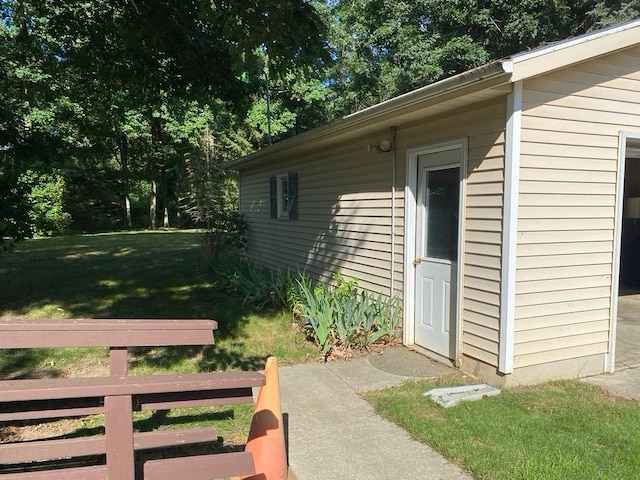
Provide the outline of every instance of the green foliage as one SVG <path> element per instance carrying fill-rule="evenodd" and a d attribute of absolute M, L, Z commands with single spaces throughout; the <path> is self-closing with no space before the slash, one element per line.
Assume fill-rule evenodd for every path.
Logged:
<path fill-rule="evenodd" d="M 178 150 L 181 156 L 181 161 L 178 166 L 178 186 L 179 208 L 188 218 L 192 225 L 207 229 L 218 228 L 221 216 L 228 216 L 237 209 L 238 188 L 236 180 L 223 170 L 222 166 L 225 162 L 250 151 L 250 145 L 245 138 L 234 135 L 232 127 L 234 123 L 233 117 L 224 105 L 203 106 L 194 102 L 184 112 L 184 118 L 171 127 L 171 132 L 179 132 L 180 143 Z"/>
<path fill-rule="evenodd" d="M 3 167 L 0 163 L 0 252 L 7 251 L 13 249 L 15 242 L 31 237 L 32 233 L 29 215 L 30 206 L 27 200 L 27 186 L 20 182 L 7 172 L 3 171 Z"/>
<path fill-rule="evenodd" d="M 213 225 L 201 233 L 201 243 L 204 255 L 214 266 L 220 261 L 224 266 L 226 258 L 231 258 L 242 259 L 244 255 L 247 244 L 247 236 L 248 226 L 244 216 L 234 211 L 219 213 L 213 220 Z"/>
<path fill-rule="evenodd" d="M 614 23 L 634 18 L 640 14 L 640 3 L 634 0 L 521 0 L 517 1 L 471 0 L 417 0 L 409 2 L 399 2 L 391 0 L 339 0 L 330 3 L 326 16 L 330 31 L 328 40 L 333 60 L 328 68 L 329 85 L 335 96 L 335 109 L 342 114 L 349 113 L 498 58 L 536 47 L 546 42 L 557 41 Z"/>
<path fill-rule="evenodd" d="M 394 336 L 399 325 L 399 309 L 397 301 L 386 296 L 358 289 L 356 279 L 344 279 L 338 272 L 333 275 L 335 286 L 328 286 L 314 281 L 308 276 L 303 274 L 295 280 L 299 296 L 299 303 L 296 308 L 303 320 L 310 326 L 323 354 L 327 354 L 334 347 L 351 348 L 367 348 L 385 336 Z"/>
<path fill-rule="evenodd" d="M 27 198 L 31 205 L 29 215 L 34 234 L 38 236 L 50 236 L 64 233 L 69 228 L 71 221 L 71 216 L 66 210 L 64 205 L 65 187 L 65 181 L 61 173 L 57 172 L 51 173 L 45 173 L 29 170 L 21 176 L 19 181 L 27 185 L 29 190 Z"/>
<path fill-rule="evenodd" d="M 248 305 L 261 309 L 269 307 L 278 308 L 286 307 L 289 303 L 293 282 L 292 278 L 288 271 L 284 269 L 273 270 L 261 265 L 256 264 L 240 256 L 232 250 L 221 251 L 217 257 L 212 257 L 210 263 L 215 285 L 220 289 L 237 295 L 241 297 L 243 305 Z"/>
<path fill-rule="evenodd" d="M 0 238 L 26 238 L 33 227 L 43 232 L 60 230 L 64 212 L 58 211 L 46 226 L 30 225 L 27 196 L 15 186 L 18 177 L 28 171 L 60 171 L 64 178 L 64 199 L 75 230 L 92 231 L 146 226 L 166 219 L 172 225 L 213 228 L 216 214 L 236 207 L 237 186 L 222 168 L 223 163 L 267 144 L 266 83 L 268 75 L 271 135 L 276 141 L 498 57 L 639 16 L 640 3 L 634 0 L 521 0 L 517 1 L 425 0 L 402 2 L 387 0 L 322 1 L 256 0 L 249 7 L 244 1 L 181 2 L 137 0 L 128 2 L 45 2 L 37 0 L 0 0 L 0 149 Z"/>
<path fill-rule="evenodd" d="M 302 278 L 296 280 L 297 287 L 300 295 L 300 303 L 297 309 L 304 322 L 308 322 L 313 331 L 314 335 L 322 353 L 326 355 L 331 347 L 331 338 L 337 314 L 337 299 L 331 294 L 329 290 L 320 285 L 316 284 L 307 276 L 303 274 Z"/>
<path fill-rule="evenodd" d="M 275 77 L 322 58 L 323 26 L 311 2 L 260 0 L 249 9 L 242 1 L 208 2 L 132 1 L 56 2 L 0 0 L 0 89 L 4 94 L 0 109 L 0 164 L 13 166 L 13 180 L 26 170 L 47 171 L 54 167 L 64 172 L 67 205 L 76 230 L 91 231 L 142 225 L 135 215 L 165 217 L 191 225 L 207 225 L 206 211 L 216 208 L 201 192 L 212 191 L 219 199 L 235 195 L 235 186 L 219 168 L 224 161 L 252 150 L 244 119 L 260 85 L 242 80 L 243 73 L 255 68 L 257 47 L 265 47 L 270 53 L 270 67 Z M 14 194 L 2 196 L 15 210 L 24 199 Z M 210 149 L 197 139 L 212 136 L 215 142 L 213 157 Z M 0 211 L 6 224 L 13 222 L 10 212 Z M 209 164 L 201 168 L 201 157 L 208 157 Z M 157 202 L 154 216 L 149 205 Z M 147 193 L 140 185 L 147 182 Z M 103 185 L 93 179 L 105 179 Z"/>
<path fill-rule="evenodd" d="M 384 337 L 393 337 L 397 332 L 400 320 L 400 310 L 397 300 L 358 288 L 356 279 L 345 279 L 338 272 L 333 275 L 334 286 L 327 286 L 313 279 L 303 271 L 293 275 L 288 269 L 271 269 L 242 258 L 232 250 L 226 250 L 210 261 L 211 268 L 216 286 L 221 289 L 239 295 L 245 304 L 258 308 L 273 307 L 278 308 L 287 307 L 302 321 L 323 354 L 327 355 L 332 348 L 367 348 Z"/>

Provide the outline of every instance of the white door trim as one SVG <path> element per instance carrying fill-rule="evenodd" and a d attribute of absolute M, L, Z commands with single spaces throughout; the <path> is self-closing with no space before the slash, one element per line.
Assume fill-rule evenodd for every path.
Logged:
<path fill-rule="evenodd" d="M 403 342 L 406 346 L 415 344 L 415 294 L 416 288 L 414 259 L 416 248 L 416 228 L 418 173 L 418 155 L 433 153 L 457 148 L 461 148 L 461 159 L 460 170 L 461 174 L 460 197 L 460 210 L 458 234 L 458 257 L 457 274 L 458 282 L 456 307 L 456 348 L 455 357 L 457 361 L 461 351 L 461 341 L 462 337 L 461 320 L 462 281 L 464 232 L 463 226 L 466 203 L 467 139 L 462 138 L 454 140 L 415 147 L 407 150 L 406 157 L 406 167 L 404 229 L 403 326 Z"/>
<path fill-rule="evenodd" d="M 626 147 L 628 139 L 640 139 L 640 132 L 620 131 L 619 136 L 618 159 L 617 184 L 615 215 L 614 245 L 611 290 L 610 321 L 609 328 L 609 346 L 608 351 L 605 355 L 604 366 L 604 372 L 614 373 L 615 367 L 616 336 L 617 330 L 617 313 L 619 289 L 619 282 L 621 255 L 622 220 L 623 212 L 624 190 L 624 184 L 626 161 Z"/>

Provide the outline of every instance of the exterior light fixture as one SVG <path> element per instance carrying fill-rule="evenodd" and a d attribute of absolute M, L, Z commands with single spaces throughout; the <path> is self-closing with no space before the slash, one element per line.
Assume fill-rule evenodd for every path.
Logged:
<path fill-rule="evenodd" d="M 387 152 L 391 150 L 391 147 L 392 145 L 390 140 L 385 139 L 380 142 L 379 147 L 378 147 L 380 151 L 385 152 Z"/>

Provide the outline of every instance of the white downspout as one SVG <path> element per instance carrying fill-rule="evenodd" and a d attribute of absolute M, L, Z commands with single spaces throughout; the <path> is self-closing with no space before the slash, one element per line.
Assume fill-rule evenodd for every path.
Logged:
<path fill-rule="evenodd" d="M 522 81 L 513 82 L 513 90 L 507 97 L 507 117 L 505 147 L 503 210 L 503 221 L 501 271 L 499 336 L 499 361 L 498 369 L 500 373 L 507 374 L 513 373 L 514 363 L 515 305 L 517 228 L 518 218 L 518 204 L 520 161 L 521 127 L 522 105 Z"/>
<path fill-rule="evenodd" d="M 393 298 L 394 294 L 395 276 L 395 252 L 396 254 L 395 241 L 396 213 L 396 131 L 396 126 L 390 127 L 391 145 L 392 172 L 391 193 L 391 248 L 390 252 L 391 256 L 390 271 L 390 298 Z"/>

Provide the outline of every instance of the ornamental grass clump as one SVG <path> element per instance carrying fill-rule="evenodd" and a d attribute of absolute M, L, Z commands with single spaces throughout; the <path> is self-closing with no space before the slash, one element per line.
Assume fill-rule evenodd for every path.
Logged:
<path fill-rule="evenodd" d="M 261 265 L 256 264 L 246 259 L 227 254 L 219 256 L 211 265 L 214 276 L 214 282 L 219 289 L 235 294 L 242 298 L 242 304 L 260 309 L 271 307 L 280 308 L 289 306 L 288 298 L 293 287 L 293 280 L 287 270 L 283 269 L 273 270 Z"/>
<path fill-rule="evenodd" d="M 312 334 L 325 358 L 333 351 L 355 348 L 367 349 L 384 338 L 390 339 L 395 336 L 399 323 L 400 314 L 397 300 L 380 294 L 358 289 L 357 279 L 345 279 L 337 272 L 333 275 L 334 285 L 326 285 L 314 281 L 308 276 L 303 274 L 296 279 L 298 298 L 295 310 Z"/>
<path fill-rule="evenodd" d="M 358 288 L 358 282 L 356 278 L 346 279 L 337 272 L 332 276 L 333 284 L 328 285 L 313 279 L 305 272 L 292 273 L 286 269 L 272 269 L 252 262 L 239 254 L 238 250 L 217 251 L 210 263 L 216 287 L 241 297 L 243 305 L 258 308 L 288 308 L 300 322 L 311 340 L 316 342 L 325 359 L 332 353 L 339 353 L 352 349 L 367 349 L 376 343 L 394 338 L 399 325 L 400 309 L 397 299 Z"/>

